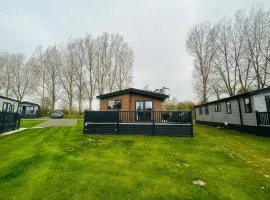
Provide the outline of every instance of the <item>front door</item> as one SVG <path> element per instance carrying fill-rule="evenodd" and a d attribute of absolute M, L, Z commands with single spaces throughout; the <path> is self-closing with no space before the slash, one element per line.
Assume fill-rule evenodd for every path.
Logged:
<path fill-rule="evenodd" d="M 266 106 L 267 108 L 267 112 L 270 112 L 270 96 L 265 96 Z"/>
<path fill-rule="evenodd" d="M 151 112 L 153 109 L 153 103 L 152 101 L 144 100 L 138 100 L 140 101 L 136 101 L 135 114 L 136 121 L 145 122 L 151 122 L 152 120 L 152 112 Z"/>
<path fill-rule="evenodd" d="M 22 109 L 22 114 L 26 114 L 26 106 L 23 106 Z"/>

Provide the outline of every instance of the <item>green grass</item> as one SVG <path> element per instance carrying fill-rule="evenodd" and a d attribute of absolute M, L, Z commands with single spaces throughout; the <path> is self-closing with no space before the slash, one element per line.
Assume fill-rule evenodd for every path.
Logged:
<path fill-rule="evenodd" d="M 30 128 L 35 126 L 43 122 L 44 122 L 44 120 L 36 119 L 22 119 L 20 125 L 21 128 Z"/>
<path fill-rule="evenodd" d="M 194 126 L 195 138 L 186 138 L 139 136 L 111 136 L 83 135 L 81 127 L 76 127 L 59 127 L 39 129 L 29 129 L 17 134 L 0 137 L 0 199 L 6 200 L 11 199 L 55 199 L 59 200 L 74 199 L 193 199 L 235 199 L 239 200 L 260 199 L 270 199 L 270 157 L 270 139 L 204 126 Z M 204 181 L 207 185 L 201 186 L 192 183 L 196 178 Z M 77 124 L 83 124 L 82 120 Z"/>

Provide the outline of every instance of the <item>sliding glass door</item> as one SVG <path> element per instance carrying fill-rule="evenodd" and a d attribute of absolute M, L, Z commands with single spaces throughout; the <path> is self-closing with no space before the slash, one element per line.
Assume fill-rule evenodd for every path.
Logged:
<path fill-rule="evenodd" d="M 136 121 L 144 122 L 148 122 L 152 121 L 153 115 L 152 117 L 152 112 L 151 112 L 153 109 L 153 102 L 151 101 L 147 101 L 139 100 L 141 101 L 136 101 L 136 106 L 135 111 L 136 109 L 135 115 Z"/>

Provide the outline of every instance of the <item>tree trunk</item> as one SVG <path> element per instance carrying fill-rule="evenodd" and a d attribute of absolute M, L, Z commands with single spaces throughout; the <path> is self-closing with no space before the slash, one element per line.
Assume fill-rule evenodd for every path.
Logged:
<path fill-rule="evenodd" d="M 93 99 L 91 98 L 89 98 L 89 109 L 91 112 L 92 108 L 92 103 Z"/>

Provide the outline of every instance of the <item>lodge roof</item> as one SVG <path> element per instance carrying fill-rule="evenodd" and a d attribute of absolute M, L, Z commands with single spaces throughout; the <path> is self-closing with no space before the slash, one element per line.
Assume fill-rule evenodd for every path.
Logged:
<path fill-rule="evenodd" d="M 113 97 L 126 94 L 137 94 L 147 96 L 158 99 L 163 100 L 164 100 L 170 96 L 168 95 L 167 95 L 155 92 L 143 90 L 133 88 L 129 88 L 127 89 L 121 90 L 105 94 L 103 94 L 96 97 L 99 99 L 104 99 Z"/>
<path fill-rule="evenodd" d="M 22 101 L 22 102 L 19 103 L 22 104 L 28 104 L 36 106 L 39 106 L 39 104 L 34 103 L 26 101 Z"/>

